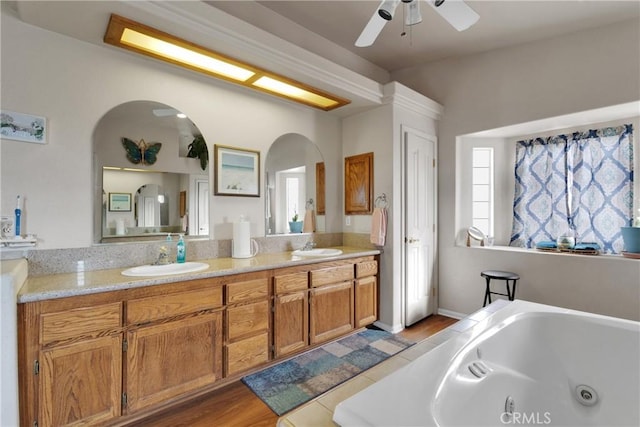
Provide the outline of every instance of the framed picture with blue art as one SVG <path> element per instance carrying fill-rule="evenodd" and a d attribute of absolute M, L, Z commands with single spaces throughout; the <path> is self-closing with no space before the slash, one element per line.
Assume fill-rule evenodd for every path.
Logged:
<path fill-rule="evenodd" d="M 47 128 L 46 120 L 44 117 L 2 110 L 0 112 L 0 134 L 3 139 L 8 139 L 25 142 L 46 144 Z"/>
<path fill-rule="evenodd" d="M 237 196 L 256 197 L 260 197 L 260 152 L 232 147 L 219 145 L 214 145 L 214 165 L 215 169 L 214 180 L 214 195 L 220 195 Z"/>
<path fill-rule="evenodd" d="M 109 211 L 114 212 L 131 212 L 131 193 L 109 193 Z"/>

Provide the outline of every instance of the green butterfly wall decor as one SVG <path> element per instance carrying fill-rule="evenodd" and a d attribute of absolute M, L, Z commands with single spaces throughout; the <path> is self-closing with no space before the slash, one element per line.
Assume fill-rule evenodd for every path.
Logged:
<path fill-rule="evenodd" d="M 123 136 L 122 143 L 127 153 L 127 157 L 133 164 L 152 165 L 157 161 L 157 155 L 161 148 L 162 144 L 158 142 L 154 143 L 146 143 L 142 138 L 138 143 Z"/>

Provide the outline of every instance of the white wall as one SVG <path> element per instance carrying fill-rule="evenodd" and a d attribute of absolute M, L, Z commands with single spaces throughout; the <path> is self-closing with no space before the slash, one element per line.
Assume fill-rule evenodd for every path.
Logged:
<path fill-rule="evenodd" d="M 384 105 L 373 110 L 345 118 L 343 124 L 343 154 L 345 158 L 351 156 L 369 152 L 374 152 L 373 159 L 374 179 L 373 183 L 374 201 L 378 194 L 386 193 L 388 197 L 392 197 L 392 182 L 389 178 L 392 172 L 393 126 L 391 105 Z M 379 286 L 379 321 L 385 325 L 385 329 L 392 329 L 394 325 L 398 324 L 399 318 L 396 314 L 400 301 L 397 295 L 397 286 L 394 282 L 392 261 L 393 253 L 392 237 L 393 233 L 392 229 L 388 229 L 387 240 L 384 250 L 384 254 L 381 258 Z M 339 192 L 341 196 L 342 222 L 344 232 L 359 233 L 371 233 L 371 215 L 349 215 L 351 225 L 346 225 L 346 216 L 344 212 L 344 189 Z M 389 205 L 389 223 L 391 224 L 394 211 L 394 207 Z"/>
<path fill-rule="evenodd" d="M 459 313 L 470 313 L 482 305 L 484 283 L 479 274 L 483 269 L 501 269 L 519 272 L 522 278 L 516 297 L 605 314 L 640 319 L 640 264 L 629 259 L 545 254 L 459 247 L 455 243 L 455 216 L 456 136 L 638 100 L 640 93 L 640 27 L 637 21 L 629 21 L 621 24 L 457 59 L 446 60 L 430 65 L 401 70 L 392 74 L 392 79 L 430 96 L 446 108 L 439 126 L 439 303 L 441 308 Z"/>
<path fill-rule="evenodd" d="M 394 82 L 386 85 L 384 89 L 387 95 L 395 98 L 394 102 L 344 119 L 342 136 L 344 157 L 370 152 L 374 152 L 374 178 L 373 187 L 374 199 L 384 193 L 387 200 L 388 222 L 387 235 L 380 267 L 379 326 L 392 331 L 400 331 L 403 327 L 403 291 L 401 287 L 403 234 L 401 217 L 402 193 L 402 132 L 409 128 L 430 135 L 437 135 L 436 123 L 440 113 L 441 106 Z M 370 234 L 371 228 L 371 215 L 350 215 L 350 225 L 346 225 L 346 215 L 343 215 L 343 232 Z M 415 106 L 422 102 L 430 107 L 432 111 L 417 111 L 410 107 L 412 101 L 416 102 Z M 344 211 L 344 200 L 342 206 Z"/>
<path fill-rule="evenodd" d="M 66 248 L 91 246 L 93 237 L 93 163 L 92 154 L 93 132 L 100 118 L 116 105 L 133 100 L 152 100 L 164 103 L 184 112 L 198 125 L 208 143 L 228 145 L 261 151 L 261 171 L 269 145 L 282 134 L 295 132 L 305 136 L 318 145 L 326 164 L 327 211 L 326 226 L 327 232 L 341 232 L 341 220 L 338 216 L 342 204 L 337 194 L 342 194 L 342 172 L 341 123 L 338 117 L 229 84 L 107 46 L 96 46 L 25 24 L 3 9 L 1 27 L 2 69 L 2 109 L 44 116 L 48 121 L 48 144 L 41 145 L 2 140 L 0 152 L 1 159 L 0 210 L 1 215 L 13 215 L 16 195 L 24 196 L 24 233 L 37 233 L 40 239 L 39 248 Z M 264 235 L 264 194 L 260 198 L 211 196 L 211 236 L 218 239 L 231 239 L 233 220 L 243 213 L 251 220 L 253 237 Z"/>

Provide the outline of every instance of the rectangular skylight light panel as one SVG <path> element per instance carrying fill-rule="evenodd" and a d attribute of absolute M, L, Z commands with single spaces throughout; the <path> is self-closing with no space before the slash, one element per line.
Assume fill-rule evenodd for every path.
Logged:
<path fill-rule="evenodd" d="M 122 43 L 187 65 L 227 77 L 239 81 L 245 81 L 254 75 L 254 72 L 214 58 L 150 36 L 125 27 L 121 39 Z"/>
<path fill-rule="evenodd" d="M 301 100 L 326 108 L 336 105 L 338 102 L 323 96 L 272 78 L 264 76 L 256 80 L 253 84 L 258 87 L 287 96 L 292 98 Z"/>

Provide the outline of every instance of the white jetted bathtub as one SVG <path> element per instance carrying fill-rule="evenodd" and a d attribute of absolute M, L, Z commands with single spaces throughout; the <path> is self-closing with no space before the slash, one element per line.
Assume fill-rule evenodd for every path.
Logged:
<path fill-rule="evenodd" d="M 582 426 L 640 426 L 640 322 L 608 317 L 521 301 L 514 301 L 481 322 L 473 328 L 446 342 L 408 365 L 339 404 L 334 411 L 334 421 L 343 426 L 484 426 L 521 425 Z"/>

